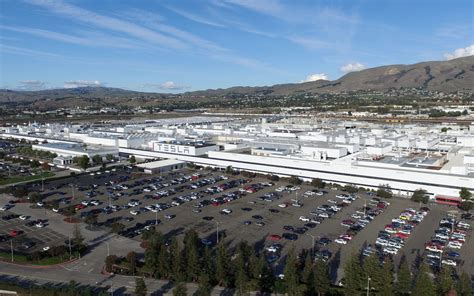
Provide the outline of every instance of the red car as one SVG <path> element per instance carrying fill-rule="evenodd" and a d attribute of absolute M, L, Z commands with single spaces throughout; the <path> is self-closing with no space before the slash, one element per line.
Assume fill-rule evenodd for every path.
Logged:
<path fill-rule="evenodd" d="M 398 232 L 398 233 L 394 235 L 400 238 L 405 239 L 409 237 L 409 235 L 407 234 Z"/>
<path fill-rule="evenodd" d="M 275 241 L 281 240 L 282 237 L 279 235 L 273 234 L 275 235 L 270 235 L 269 238 L 270 240 Z"/>
<path fill-rule="evenodd" d="M 13 230 L 8 234 L 12 237 L 15 237 L 21 234 L 23 232 L 20 230 Z"/>
<path fill-rule="evenodd" d="M 75 207 L 76 210 L 80 210 L 85 208 L 87 207 L 82 204 L 77 204 Z"/>

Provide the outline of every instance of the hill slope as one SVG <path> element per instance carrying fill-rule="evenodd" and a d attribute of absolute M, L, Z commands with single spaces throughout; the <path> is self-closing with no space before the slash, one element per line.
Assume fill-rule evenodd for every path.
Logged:
<path fill-rule="evenodd" d="M 350 73 L 334 81 L 320 80 L 312 82 L 288 84 L 281 84 L 272 86 L 256 87 L 237 87 L 189 92 L 183 93 L 181 97 L 238 97 L 243 95 L 281 96 L 302 93 L 337 93 L 361 90 L 385 90 L 395 88 L 416 88 L 425 90 L 449 92 L 464 91 L 474 93 L 474 55 L 448 61 L 437 61 L 425 62 L 409 65 L 394 65 L 378 67 Z M 95 105 L 95 106 L 119 104 L 134 106 L 150 103 L 157 99 L 166 99 L 174 96 L 169 94 L 137 92 L 115 88 L 95 87 L 84 87 L 86 88 L 60 89 L 33 91 L 22 91 L 0 90 L 0 103 L 9 103 L 14 104 L 31 102 L 39 107 L 62 107 Z"/>

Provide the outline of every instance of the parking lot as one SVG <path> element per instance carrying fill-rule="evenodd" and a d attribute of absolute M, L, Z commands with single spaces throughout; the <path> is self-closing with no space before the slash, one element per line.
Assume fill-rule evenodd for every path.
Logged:
<path fill-rule="evenodd" d="M 279 273 L 286 254 L 289 250 L 310 249 L 314 244 L 317 257 L 331 262 L 333 277 L 341 278 L 340 269 L 351 254 L 376 241 L 379 232 L 396 217 L 407 208 L 419 209 L 421 205 L 407 200 L 395 198 L 388 200 L 389 205 L 374 198 L 373 194 L 360 192 L 352 197 L 346 192 L 331 189 L 317 190 L 308 184 L 293 186 L 286 180 L 271 182 L 265 177 L 246 178 L 240 174 L 226 174 L 222 171 L 185 169 L 161 175 L 145 175 L 126 168 L 119 168 L 97 174 L 86 174 L 45 183 L 44 204 L 33 206 L 39 209 L 50 206 L 59 213 L 70 207 L 75 209 L 75 216 L 86 220 L 95 217 L 88 222 L 101 229 L 119 226 L 120 234 L 139 241 L 144 230 L 153 226 L 168 237 L 181 235 L 187 230 L 193 228 L 198 232 L 204 243 L 213 246 L 218 238 L 233 246 L 243 239 L 255 245 L 267 254 L 267 258 Z M 437 228 L 439 222 L 452 207 L 430 204 L 431 211 L 414 229 L 399 252 L 394 257 L 397 262 L 404 254 L 411 263 L 422 255 L 425 245 Z M 473 274 L 474 262 L 465 250 L 474 247 L 469 235 L 462 250 L 459 267 Z M 64 237 L 56 237 L 45 228 L 34 230 L 44 234 L 36 239 L 64 242 Z"/>
<path fill-rule="evenodd" d="M 30 219 L 23 220 L 19 219 L 16 215 L 9 212 L 5 212 L 3 217 L 11 215 L 15 218 L 8 220 L 0 219 L 0 249 L 8 251 L 13 246 L 14 251 L 25 253 L 31 253 L 37 251 L 42 251 L 44 247 L 48 247 L 65 244 L 64 243 L 67 237 L 49 228 L 46 219 L 41 222 L 42 227 L 37 227 L 36 225 L 38 221 L 28 220 Z"/>

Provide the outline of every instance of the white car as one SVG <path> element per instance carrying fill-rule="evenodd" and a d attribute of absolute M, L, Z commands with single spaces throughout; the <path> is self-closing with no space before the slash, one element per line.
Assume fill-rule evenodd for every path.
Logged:
<path fill-rule="evenodd" d="M 300 216 L 299 219 L 299 220 L 304 222 L 308 222 L 311 220 L 309 218 L 304 216 Z"/>
<path fill-rule="evenodd" d="M 386 253 L 390 254 L 395 255 L 398 253 L 398 249 L 394 248 L 387 247 L 383 249 L 383 252 Z"/>
<path fill-rule="evenodd" d="M 352 218 L 357 219 L 361 219 L 362 217 L 362 216 L 358 214 L 355 214 L 351 215 Z"/>
<path fill-rule="evenodd" d="M 139 211 L 135 210 L 131 210 L 130 213 L 132 215 L 138 215 L 139 213 Z"/>
<path fill-rule="evenodd" d="M 40 228 L 44 228 L 45 226 L 46 225 L 41 222 L 38 223 L 37 224 L 36 222 L 35 227 Z"/>
<path fill-rule="evenodd" d="M 46 246 L 42 248 L 43 251 L 47 251 L 51 248 L 48 246 Z"/>
<path fill-rule="evenodd" d="M 44 205 L 44 203 L 42 202 L 38 202 L 35 204 L 39 207 L 43 207 Z"/>
<path fill-rule="evenodd" d="M 301 207 L 304 205 L 302 203 L 296 202 L 291 205 L 294 207 Z"/>
<path fill-rule="evenodd" d="M 453 267 L 457 266 L 457 265 L 456 261 L 449 259 L 444 259 L 440 262 L 443 264 L 451 266 L 455 266 Z"/>
<path fill-rule="evenodd" d="M 59 211 L 59 208 L 53 208 L 52 211 L 56 213 L 60 212 Z"/>
<path fill-rule="evenodd" d="M 232 210 L 228 209 L 223 209 L 221 212 L 225 214 L 231 214 L 232 212 Z"/>
<path fill-rule="evenodd" d="M 0 206 L 0 211 L 4 211 L 8 210 L 8 207 L 6 206 L 2 206 L 1 208 Z"/>
<path fill-rule="evenodd" d="M 288 206 L 288 204 L 286 204 L 282 203 L 284 204 L 279 204 L 278 207 L 283 208 L 289 207 Z"/>
<path fill-rule="evenodd" d="M 347 240 L 341 238 L 337 238 L 337 239 L 333 241 L 339 244 L 343 244 L 343 245 L 347 244 Z"/>
<path fill-rule="evenodd" d="M 29 217 L 25 215 L 22 215 L 18 217 L 20 218 L 18 219 L 23 220 L 25 220 Z"/>
<path fill-rule="evenodd" d="M 335 204 L 338 202 L 336 201 L 331 199 L 327 201 L 330 203 Z"/>

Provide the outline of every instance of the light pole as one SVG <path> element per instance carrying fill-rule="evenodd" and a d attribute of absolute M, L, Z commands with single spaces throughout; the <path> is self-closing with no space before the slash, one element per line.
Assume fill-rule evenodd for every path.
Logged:
<path fill-rule="evenodd" d="M 222 222 L 216 221 L 216 232 L 217 240 L 217 244 L 219 244 L 219 224 Z"/>
<path fill-rule="evenodd" d="M 106 242 L 107 248 L 107 256 L 110 256 L 110 251 L 109 242 L 108 241 Z"/>
<path fill-rule="evenodd" d="M 155 225 L 158 225 L 158 211 L 159 210 L 155 209 Z"/>
<path fill-rule="evenodd" d="M 44 191 L 44 177 L 41 178 L 42 184 L 41 191 Z"/>
<path fill-rule="evenodd" d="M 367 291 L 366 295 L 369 296 L 370 290 L 370 283 L 371 279 L 369 276 L 367 279 Z"/>
<path fill-rule="evenodd" d="M 307 233 L 307 235 L 311 237 L 312 242 L 311 249 L 311 256 L 315 255 L 314 254 L 314 252 L 315 240 L 316 236 L 315 236 L 311 234 Z"/>
<path fill-rule="evenodd" d="M 13 240 L 14 239 L 10 240 L 11 252 L 11 261 L 13 262 L 14 261 L 13 246 Z"/>
<path fill-rule="evenodd" d="M 72 258 L 72 252 L 71 243 L 71 239 L 69 236 L 68 241 L 69 249 L 70 261 Z"/>
<path fill-rule="evenodd" d="M 74 183 L 73 185 L 72 183 L 68 185 L 71 187 L 72 191 L 72 200 L 75 200 L 75 190 Z"/>

